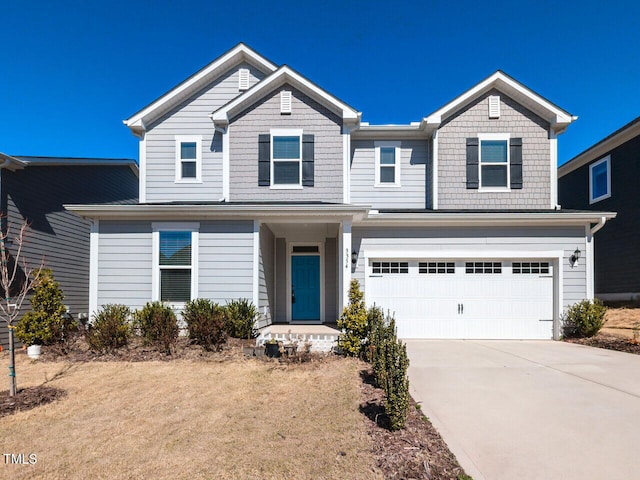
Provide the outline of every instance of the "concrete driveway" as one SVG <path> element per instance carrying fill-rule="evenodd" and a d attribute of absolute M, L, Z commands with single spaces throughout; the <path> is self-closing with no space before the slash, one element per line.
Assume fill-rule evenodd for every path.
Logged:
<path fill-rule="evenodd" d="M 412 393 L 467 472 L 476 480 L 552 480 L 623 479 L 640 478 L 640 356 L 552 341 L 449 341 L 407 340 L 410 362 L 409 375 Z"/>

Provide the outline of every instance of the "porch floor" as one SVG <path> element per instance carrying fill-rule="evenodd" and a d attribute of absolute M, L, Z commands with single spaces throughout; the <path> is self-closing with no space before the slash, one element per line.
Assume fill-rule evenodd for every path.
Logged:
<path fill-rule="evenodd" d="M 301 347 L 306 344 L 309 344 L 310 350 L 314 352 L 330 352 L 335 347 L 340 331 L 325 324 L 311 325 L 281 324 L 272 324 L 260 329 L 258 337 L 256 341 L 257 345 L 264 344 L 267 340 L 275 339 L 284 343 L 296 343 Z"/>

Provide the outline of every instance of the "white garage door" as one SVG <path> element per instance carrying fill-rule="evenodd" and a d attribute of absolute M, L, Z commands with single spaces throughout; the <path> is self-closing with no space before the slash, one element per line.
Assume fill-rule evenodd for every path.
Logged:
<path fill-rule="evenodd" d="M 366 300 L 368 305 L 375 304 L 395 314 L 399 338 L 455 338 L 478 339 L 549 339 L 553 337 L 553 265 L 551 261 L 541 260 L 402 260 L 372 259 L 370 263 L 365 285 Z"/>

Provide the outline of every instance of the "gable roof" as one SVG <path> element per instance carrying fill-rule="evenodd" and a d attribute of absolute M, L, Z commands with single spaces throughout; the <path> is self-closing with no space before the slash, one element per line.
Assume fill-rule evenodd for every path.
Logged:
<path fill-rule="evenodd" d="M 25 163 L 19 159 L 13 156 L 8 155 L 0 152 L 0 159 L 3 163 L 0 163 L 0 169 L 6 168 L 13 171 L 25 168 Z"/>
<path fill-rule="evenodd" d="M 358 124 L 361 117 L 361 113 L 324 90 L 288 66 L 283 66 L 245 92 L 214 112 L 210 116 L 216 125 L 227 125 L 230 119 L 236 114 L 241 112 L 270 92 L 284 84 L 288 84 L 298 89 L 348 122 Z"/>
<path fill-rule="evenodd" d="M 156 119 L 171 108 L 198 91 L 210 82 L 233 66 L 243 62 L 249 63 L 265 73 L 270 73 L 276 70 L 277 66 L 244 44 L 240 43 L 216 59 L 147 106 L 122 122 L 131 129 L 134 134 L 138 135 L 145 130 L 145 125 Z"/>
<path fill-rule="evenodd" d="M 640 116 L 633 120 L 595 144 L 560 166 L 558 170 L 558 176 L 559 178 L 575 170 L 592 161 L 604 156 L 612 150 L 632 139 L 640 134 Z"/>
<path fill-rule="evenodd" d="M 499 70 L 488 77 L 450 102 L 426 117 L 421 122 L 425 129 L 437 129 L 442 122 L 465 106 L 474 101 L 494 88 L 504 93 L 544 119 L 549 122 L 556 133 L 564 132 L 568 125 L 578 118 L 570 114 L 500 70 Z"/>

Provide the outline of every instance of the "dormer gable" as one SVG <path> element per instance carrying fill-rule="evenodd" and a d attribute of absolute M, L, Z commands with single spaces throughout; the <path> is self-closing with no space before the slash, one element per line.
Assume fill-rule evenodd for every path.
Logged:
<path fill-rule="evenodd" d="M 146 130 L 146 126 L 150 124 L 174 107 L 200 90 L 224 73 L 235 66 L 244 63 L 251 65 L 267 75 L 277 70 L 277 66 L 244 44 L 240 43 L 233 48 L 213 61 L 159 98 L 122 122 L 130 128 L 133 134 L 139 136 Z"/>
<path fill-rule="evenodd" d="M 560 134 L 577 118 L 538 94 L 502 71 L 498 70 L 494 73 L 422 120 L 421 127 L 427 130 L 435 130 L 448 118 L 493 90 L 503 93 L 548 122 L 555 133 Z M 488 116 L 499 115 L 499 110 L 495 107 L 500 104 L 498 99 L 494 100 L 499 103 L 492 104 L 493 109 L 488 112 Z"/>

